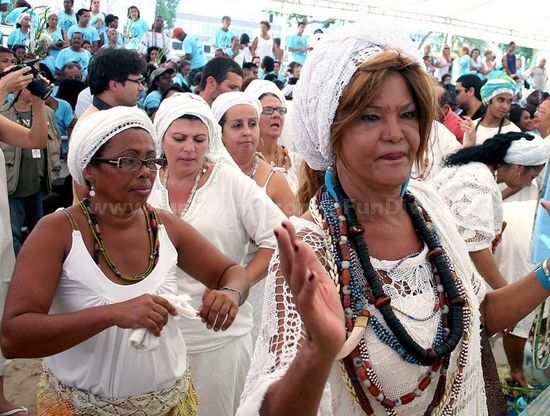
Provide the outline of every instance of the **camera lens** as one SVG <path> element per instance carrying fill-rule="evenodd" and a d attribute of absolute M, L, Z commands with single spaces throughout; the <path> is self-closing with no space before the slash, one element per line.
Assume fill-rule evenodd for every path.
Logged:
<path fill-rule="evenodd" d="M 34 78 L 26 87 L 32 94 L 37 96 L 45 100 L 51 95 L 52 91 L 49 85 L 44 82 L 38 78 Z"/>

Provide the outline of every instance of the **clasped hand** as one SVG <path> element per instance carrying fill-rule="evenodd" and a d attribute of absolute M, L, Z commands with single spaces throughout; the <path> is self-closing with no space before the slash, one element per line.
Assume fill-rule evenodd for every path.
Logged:
<path fill-rule="evenodd" d="M 238 306 L 239 296 L 236 292 L 205 289 L 202 299 L 202 304 L 199 309 L 198 314 L 206 324 L 207 328 L 217 331 L 221 330 L 224 331 L 229 328 L 237 316 L 239 305 Z"/>

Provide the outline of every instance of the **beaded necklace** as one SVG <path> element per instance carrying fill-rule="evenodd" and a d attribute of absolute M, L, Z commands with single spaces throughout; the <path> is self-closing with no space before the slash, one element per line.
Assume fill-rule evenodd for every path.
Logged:
<path fill-rule="evenodd" d="M 437 356 L 423 376 L 415 390 L 392 400 L 385 396 L 372 367 L 365 339 L 361 337 L 359 344 L 341 363 L 345 381 L 364 411 L 370 415 L 374 412 L 366 396 L 367 389 L 383 407 L 388 415 L 396 415 L 395 408 L 408 403 L 421 395 L 440 371 L 439 379 L 433 398 L 424 414 L 427 416 L 440 409 L 443 415 L 452 415 L 453 405 L 461 390 L 465 367 L 467 363 L 469 331 L 471 330 L 471 311 L 463 300 L 464 310 L 462 315 L 464 332 L 460 334 L 462 339 L 460 352 L 457 356 L 457 366 L 452 376 L 452 382 L 447 390 L 447 372 L 451 351 L 443 356 Z M 330 225 L 325 212 L 319 209 L 319 202 L 328 192 L 323 189 L 310 201 L 310 211 L 314 219 L 324 230 L 331 249 L 327 253 L 329 273 L 340 292 L 345 315 L 346 329 L 349 337 L 355 325 L 365 327 L 369 323 L 373 324 L 371 313 L 356 298 L 352 298 L 351 272 L 350 267 L 353 251 L 347 235 L 348 229 L 351 235 L 361 234 L 365 231 L 358 222 L 348 227 L 345 215 L 338 202 L 333 201 L 339 222 L 337 226 Z M 442 308 L 442 322 L 448 327 L 445 315 L 449 314 L 447 303 L 448 292 L 434 272 L 440 301 L 447 306 L 447 310 Z M 459 279 L 455 287 L 456 295 L 465 298 L 466 294 Z M 423 231 L 433 233 L 431 222 L 424 223 Z M 443 268 L 433 264 L 433 255 L 427 254 L 435 272 Z M 429 248 L 434 241 L 439 242 L 435 234 L 427 243 Z M 451 331 L 447 329 L 444 341 L 448 341 Z M 447 263 L 447 272 L 451 270 Z M 441 346 L 433 348 L 441 350 Z"/>
<path fill-rule="evenodd" d="M 99 265 L 99 258 L 100 252 L 103 257 L 110 270 L 118 277 L 124 280 L 133 282 L 140 281 L 148 276 L 158 262 L 159 254 L 159 243 L 158 228 L 159 220 L 158 215 L 154 209 L 149 204 L 145 204 L 142 208 L 148 224 L 147 229 L 149 240 L 150 253 L 148 265 L 145 271 L 138 275 L 132 276 L 122 273 L 110 257 L 104 244 L 101 234 L 98 221 L 96 216 L 90 209 L 90 201 L 86 198 L 80 201 L 79 205 L 87 220 L 94 239 L 94 247 L 93 258 L 95 263 Z"/>
<path fill-rule="evenodd" d="M 208 169 L 204 165 L 200 167 L 194 180 L 194 184 L 192 188 L 189 196 L 187 200 L 183 209 L 180 214 L 180 217 L 183 218 L 192 203 L 193 199 L 198 187 L 198 184 L 203 174 L 207 172 Z M 164 180 L 162 181 L 163 187 L 167 190 L 168 171 L 164 176 Z"/>
<path fill-rule="evenodd" d="M 254 179 L 257 169 L 259 162 L 259 158 L 257 154 L 255 152 L 254 156 L 254 160 L 253 165 L 251 169 L 246 175 L 252 179 Z"/>

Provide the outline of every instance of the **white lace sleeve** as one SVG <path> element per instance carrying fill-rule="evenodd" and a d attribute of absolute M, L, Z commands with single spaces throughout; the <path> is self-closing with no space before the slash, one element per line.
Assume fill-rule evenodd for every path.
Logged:
<path fill-rule="evenodd" d="M 285 373 L 294 359 L 300 347 L 303 334 L 302 322 L 294 304 L 292 295 L 279 266 L 279 252 L 277 248 L 271 261 L 266 279 L 262 320 L 262 326 L 257 339 L 253 357 L 238 411 L 236 416 L 254 416 L 259 414 L 259 410 L 269 386 L 281 378 Z M 313 223 L 292 216 L 291 220 L 296 228 L 298 236 L 312 247 L 323 265 L 326 251 L 324 238 L 321 230 Z"/>
<path fill-rule="evenodd" d="M 456 220 L 457 228 L 467 246 L 469 251 L 476 251 L 491 247 L 492 241 L 501 230 L 502 222 L 502 197 L 497 185 L 492 177 L 489 169 L 481 163 L 470 163 L 463 166 L 447 168 L 440 172 L 434 180 L 439 193 L 442 197 Z"/>

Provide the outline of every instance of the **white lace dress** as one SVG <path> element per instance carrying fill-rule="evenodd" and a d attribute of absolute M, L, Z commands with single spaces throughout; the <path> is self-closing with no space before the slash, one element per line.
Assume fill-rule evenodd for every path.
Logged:
<path fill-rule="evenodd" d="M 503 218 L 501 193 L 491 171 L 484 163 L 472 162 L 465 165 L 444 168 L 433 180 L 433 183 L 454 217 L 460 234 L 466 243 L 469 251 L 477 251 L 492 247 L 492 241 L 501 231 Z"/>
<path fill-rule="evenodd" d="M 298 352 L 303 333 L 302 322 L 293 302 L 292 296 L 279 269 L 279 256 L 277 251 L 272 260 L 267 278 L 261 330 L 257 342 L 237 416 L 247 416 L 258 415 L 265 394 L 270 385 L 283 377 Z M 441 240 L 461 280 L 472 315 L 471 324 L 468 329 L 469 337 L 464 337 L 451 356 L 447 382 L 447 389 L 457 370 L 457 358 L 462 345 L 467 345 L 467 361 L 456 400 L 446 415 L 487 415 L 480 358 L 479 314 L 478 307 L 485 294 L 484 287 L 470 261 L 462 239 L 457 233 L 452 219 L 440 198 L 429 191 L 424 184 L 412 180 L 410 188 L 420 204 L 429 214 L 439 231 Z M 424 249 L 420 254 L 404 261 L 396 268 L 397 261 L 371 259 L 374 269 L 391 271 L 393 285 L 384 285 L 384 290 L 391 298 L 392 305 L 416 317 L 425 317 L 433 307 L 435 302 L 431 280 L 431 269 Z M 428 367 L 408 364 L 393 350 L 379 340 L 369 325 L 365 334 L 366 344 L 376 373 L 387 397 L 393 399 L 414 390 Z M 342 374 L 339 362 L 335 362 L 324 390 L 318 414 L 324 416 L 364 416 L 365 414 L 348 388 Z M 294 217 L 292 221 L 300 237 L 312 247 L 327 268 L 327 247 L 324 233 L 318 224 Z M 409 333 L 425 348 L 432 344 L 439 319 L 439 312 L 431 318 L 421 323 L 396 314 Z M 421 397 L 406 405 L 395 408 L 396 414 L 404 416 L 422 415 L 432 399 L 438 380 L 433 380 Z M 386 412 L 367 391 L 367 395 L 377 415 L 382 415 Z M 374 307 L 370 310 L 385 327 L 384 321 Z M 278 311 L 284 311 L 284 319 L 278 319 Z M 448 405 L 448 395 L 442 405 Z M 405 283 L 409 289 L 403 290 Z"/>

